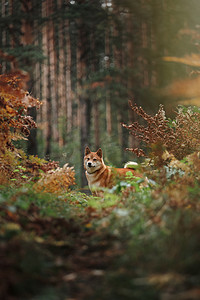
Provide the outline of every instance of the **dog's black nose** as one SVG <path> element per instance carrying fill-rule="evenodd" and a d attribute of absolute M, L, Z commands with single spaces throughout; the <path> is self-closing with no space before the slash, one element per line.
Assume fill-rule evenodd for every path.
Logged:
<path fill-rule="evenodd" d="M 92 165 L 92 163 L 90 162 L 88 162 L 88 167 L 91 167 Z"/>

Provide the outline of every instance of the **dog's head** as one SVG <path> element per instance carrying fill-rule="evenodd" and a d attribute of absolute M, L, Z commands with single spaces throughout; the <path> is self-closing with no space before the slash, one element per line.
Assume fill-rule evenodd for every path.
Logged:
<path fill-rule="evenodd" d="M 103 156 L 102 149 L 100 148 L 96 151 L 98 152 L 91 152 L 91 151 L 88 146 L 85 148 L 84 165 L 84 166 L 88 173 L 91 174 L 95 172 L 101 168 L 104 163 L 103 162 Z"/>

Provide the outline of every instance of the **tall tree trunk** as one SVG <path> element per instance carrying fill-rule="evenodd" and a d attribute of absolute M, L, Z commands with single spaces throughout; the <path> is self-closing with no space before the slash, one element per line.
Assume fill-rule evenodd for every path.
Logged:
<path fill-rule="evenodd" d="M 46 27 L 47 45 L 47 91 L 46 95 L 47 105 L 46 113 L 47 113 L 46 117 L 47 123 L 46 128 L 47 126 L 46 139 L 45 154 L 48 159 L 50 158 L 51 152 L 51 146 L 53 130 L 53 126 L 52 122 L 54 122 L 52 114 L 53 107 L 52 104 L 52 86 L 51 75 L 52 77 L 51 70 L 52 72 L 51 60 L 52 56 L 51 55 L 53 50 L 52 49 L 52 26 L 49 26 L 49 22 L 48 22 Z M 46 2 L 46 10 L 47 18 L 49 17 L 50 13 L 49 9 L 51 4 L 51 0 L 48 0 L 48 2 Z"/>
<path fill-rule="evenodd" d="M 143 49 L 147 49 L 149 45 L 148 44 L 148 28 L 147 23 L 145 19 L 144 19 L 142 20 L 141 21 L 141 29 L 142 47 Z M 147 59 L 143 56 L 142 58 L 143 68 L 143 85 L 144 87 L 148 87 L 150 82 L 149 77 L 149 72 L 148 63 Z M 145 0 L 142 0 L 142 7 L 145 12 L 146 5 Z"/>
<path fill-rule="evenodd" d="M 84 149 L 89 143 L 90 121 L 91 107 L 90 102 L 85 93 L 84 88 L 84 83 L 87 77 L 87 73 L 88 57 L 89 56 L 88 49 L 89 42 L 88 39 L 88 33 L 85 25 L 83 20 L 80 20 L 79 25 L 78 23 L 79 28 L 78 45 L 78 62 L 79 66 L 77 67 L 78 75 L 79 86 L 80 86 L 82 90 L 80 94 L 79 95 L 79 108 L 81 113 L 80 118 L 80 141 L 81 163 L 81 182 L 82 186 L 83 186 L 87 185 L 87 181 L 85 175 L 83 164 Z"/>
<path fill-rule="evenodd" d="M 123 57 L 122 49 L 123 35 L 123 31 L 119 29 L 116 23 L 114 23 L 113 26 L 113 33 L 114 41 L 113 48 L 114 58 L 114 62 L 115 66 L 118 71 L 118 75 L 116 79 L 116 82 L 118 82 L 118 84 L 122 84 L 123 80 L 123 74 L 120 74 L 124 67 L 122 63 Z M 123 154 L 123 148 L 122 150 L 123 143 L 122 132 L 122 128 L 121 126 L 123 109 L 121 108 L 124 106 L 122 102 L 121 101 L 118 103 L 117 114 L 117 122 L 118 136 L 118 140 L 119 144 L 121 147 L 121 158 Z M 113 10 L 115 15 L 119 15 L 119 11 L 118 7 L 114 5 L 114 9 Z M 120 92 L 118 91 L 116 91 L 116 95 L 120 100 Z"/>
<path fill-rule="evenodd" d="M 32 90 L 34 97 L 39 98 L 39 100 L 42 100 L 42 89 L 43 83 L 42 70 L 42 66 L 41 62 L 37 61 L 34 68 L 33 73 L 33 88 Z M 40 21 L 39 21 L 42 16 L 42 3 L 38 3 L 37 7 L 35 4 L 34 9 L 34 15 L 36 12 L 38 17 L 35 21 L 34 19 L 34 30 L 33 34 L 34 38 L 34 43 L 35 47 L 37 47 L 41 49 L 42 45 L 42 38 L 41 25 Z M 38 126 L 40 126 L 41 122 L 42 122 L 41 115 L 40 111 L 34 111 L 35 115 Z M 37 136 L 34 138 L 37 140 L 37 144 L 38 142 Z"/>
<path fill-rule="evenodd" d="M 129 69 L 130 67 L 131 73 L 128 78 L 127 84 L 128 94 L 129 100 L 134 101 L 134 98 L 135 96 L 133 92 L 133 88 L 135 87 L 136 83 L 134 82 L 134 78 L 132 74 L 134 69 L 134 56 L 135 51 L 134 47 L 135 47 L 134 43 L 132 39 L 129 39 L 127 42 L 127 48 L 126 52 L 127 60 L 127 66 Z M 127 25 L 129 36 L 134 31 L 133 24 L 133 18 L 131 13 L 129 13 L 127 17 Z M 133 136 L 134 135 L 129 134 L 128 139 L 128 145 L 125 146 L 131 148 L 135 148 L 138 146 L 138 142 L 136 140 Z M 132 124 L 135 120 L 136 122 L 136 114 L 132 111 L 130 107 L 128 107 L 128 116 L 129 124 Z"/>
<path fill-rule="evenodd" d="M 99 113 L 99 105 L 98 100 L 95 100 L 94 103 L 93 111 L 94 121 L 94 137 L 95 145 L 95 149 L 98 149 L 100 146 L 100 122 L 99 118 L 100 120 Z"/>
<path fill-rule="evenodd" d="M 6 45 L 6 29 L 1 27 L 1 44 L 4 48 Z M 6 14 L 6 4 L 5 6 L 6 0 L 2 0 L 1 3 L 1 12 L 2 18 L 5 18 Z M 2 74 L 6 73 L 6 62 L 4 61 L 2 61 L 0 70 Z"/>
<path fill-rule="evenodd" d="M 46 21 L 42 29 L 42 37 L 43 53 L 46 58 L 43 63 L 42 66 L 42 75 L 41 73 L 42 79 L 42 93 L 41 91 L 42 96 L 42 100 L 43 104 L 40 109 L 40 122 L 41 122 L 40 126 L 42 127 L 43 131 L 44 144 L 45 146 L 44 152 L 49 155 L 50 151 L 50 149 L 48 145 L 47 147 L 48 141 L 48 128 L 50 121 L 48 117 L 48 105 L 50 100 L 49 97 L 49 88 L 50 84 L 48 80 L 49 63 L 48 54 L 48 25 Z M 47 12 L 48 14 L 47 7 L 48 4 L 46 0 L 45 2 L 42 2 L 42 16 L 43 18 L 47 18 Z"/>
<path fill-rule="evenodd" d="M 80 100 L 81 82 L 82 71 L 81 68 L 81 44 L 78 37 L 76 51 L 76 67 L 77 75 L 76 73 L 77 78 L 76 83 L 76 88 L 77 106 L 77 120 L 76 125 L 80 130 L 81 124 L 81 109 Z M 78 33 L 76 34 L 78 35 Z"/>
<path fill-rule="evenodd" d="M 27 17 L 22 20 L 22 36 L 21 41 L 24 46 L 31 45 L 34 43 L 34 39 L 33 35 L 34 31 L 34 23 L 30 17 L 33 13 L 32 1 L 31 0 L 27 0 L 26 3 L 22 2 L 22 9 L 26 16 Z M 31 129 L 30 134 L 28 138 L 28 144 L 27 148 L 28 154 L 35 155 L 36 155 L 38 151 L 37 146 L 37 133 L 36 129 Z M 34 66 L 31 67 L 32 71 L 31 73 L 30 71 L 30 80 L 28 84 L 29 88 L 28 88 L 30 92 L 32 90 L 33 80 L 33 74 Z M 29 115 L 36 121 L 36 108 L 30 108 L 28 111 Z"/>
<path fill-rule="evenodd" d="M 97 98 L 96 97 L 93 101 L 93 114 L 92 112 L 93 117 L 94 135 L 94 139 L 95 149 L 98 149 L 100 146 L 100 118 L 99 113 L 100 115 L 99 108 L 99 102 Z M 98 70 L 98 63 L 97 54 L 96 56 L 97 51 L 95 41 L 95 33 L 94 30 L 91 34 L 91 42 L 92 66 L 92 72 L 97 72 Z"/>
<path fill-rule="evenodd" d="M 157 23 L 157 17 L 158 13 L 157 9 L 159 8 L 158 5 L 157 0 L 154 3 L 154 4 L 152 8 L 152 12 L 151 27 L 151 46 L 152 52 L 153 52 L 155 56 L 158 49 L 157 41 L 156 40 L 157 32 L 158 28 L 156 27 L 159 27 Z M 152 63 L 152 69 L 151 84 L 153 87 L 157 85 L 158 83 L 158 75 L 157 68 L 155 60 L 153 60 Z"/>
<path fill-rule="evenodd" d="M 112 113 L 111 104 L 111 100 L 109 91 L 107 91 L 106 94 L 106 124 L 107 132 L 108 136 L 111 136 L 112 132 L 112 116 L 111 111 Z M 105 38 L 105 53 L 107 58 L 106 63 L 106 68 L 109 68 L 110 66 L 110 47 L 109 43 L 110 43 L 109 33 L 110 35 L 109 28 L 107 28 Z"/>
<path fill-rule="evenodd" d="M 57 78 L 56 71 L 56 65 L 55 46 L 55 39 L 54 24 L 52 19 L 50 16 L 49 25 L 48 23 L 49 37 L 48 41 L 49 55 L 50 63 L 49 68 L 50 66 L 50 79 L 51 93 L 50 97 L 52 104 L 52 134 L 53 140 L 54 142 L 58 142 L 58 108 L 57 104 L 56 87 L 56 83 L 55 79 Z M 50 0 L 49 11 L 49 16 L 53 15 L 54 9 L 54 0 Z"/>
<path fill-rule="evenodd" d="M 66 58 L 65 47 L 65 19 L 62 19 L 58 25 L 58 35 L 59 33 L 58 42 L 59 47 L 58 51 L 59 51 L 57 60 L 58 66 L 58 82 L 57 80 L 58 87 L 57 91 L 58 97 L 58 116 L 59 128 L 58 126 L 59 132 L 59 146 L 61 147 L 65 144 L 66 140 L 65 137 L 66 135 L 64 129 L 65 131 L 66 111 L 67 111 L 66 106 L 66 97 L 67 93 L 66 90 L 65 77 L 66 61 L 65 56 Z M 58 0 L 58 7 L 60 10 L 64 10 L 65 8 L 62 0 Z"/>
<path fill-rule="evenodd" d="M 71 77 L 71 48 L 70 29 L 70 23 L 67 19 L 66 24 L 66 55 L 66 86 L 67 104 L 67 134 L 71 134 L 70 133 L 72 130 L 72 108 L 72 96 Z"/>
<path fill-rule="evenodd" d="M 52 110 L 51 99 L 49 98 L 47 98 L 47 114 L 49 117 L 47 125 L 47 133 L 46 140 L 45 155 L 47 159 L 49 159 L 51 154 L 51 148 L 52 132 Z M 50 83 L 50 78 L 48 82 Z"/>
<path fill-rule="evenodd" d="M 89 99 L 86 99 L 85 96 L 80 96 L 79 100 L 80 100 L 81 121 L 80 133 L 80 137 L 81 155 L 81 182 L 82 186 L 86 186 L 87 185 L 87 181 L 85 175 L 83 164 L 83 160 L 84 152 L 85 147 L 90 144 L 89 141 L 90 124 L 91 112 L 91 105 Z"/>
<path fill-rule="evenodd" d="M 122 113 L 121 108 L 118 108 L 117 113 L 117 123 L 118 127 L 117 125 L 118 129 L 118 141 L 120 146 L 124 145 L 123 144 L 123 135 L 121 123 L 122 121 Z"/>
<path fill-rule="evenodd" d="M 111 104 L 111 99 L 109 93 L 110 92 L 107 92 L 106 97 L 106 118 L 107 132 L 108 136 L 111 136 L 112 132 L 112 116 L 111 111 L 112 113 Z"/>

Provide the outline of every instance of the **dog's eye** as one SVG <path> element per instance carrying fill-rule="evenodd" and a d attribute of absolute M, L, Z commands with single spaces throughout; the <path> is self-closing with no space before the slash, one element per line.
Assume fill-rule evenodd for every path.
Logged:
<path fill-rule="evenodd" d="M 94 158 L 93 161 L 94 161 L 98 160 Z"/>
<path fill-rule="evenodd" d="M 90 160 L 88 157 L 87 160 Z"/>

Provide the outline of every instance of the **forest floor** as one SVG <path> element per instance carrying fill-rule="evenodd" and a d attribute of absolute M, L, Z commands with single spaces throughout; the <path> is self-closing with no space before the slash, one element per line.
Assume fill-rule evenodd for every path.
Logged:
<path fill-rule="evenodd" d="M 0 192 L 0 251 L 1 255 L 0 266 L 0 298 L 7 300 L 27 299 L 38 300 L 67 300 L 97 299 L 101 300 L 134 299 L 160 299 L 164 300 L 187 299 L 200 299 L 200 257 L 199 253 L 200 245 L 199 233 L 200 229 L 199 214 L 192 204 L 182 207 L 173 207 L 167 204 L 166 200 L 155 195 L 152 201 L 152 191 L 144 189 L 133 196 L 133 192 L 116 194 L 107 193 L 104 199 L 97 199 L 80 192 L 74 191 L 61 195 L 42 193 L 37 193 L 29 186 L 24 186 L 16 189 L 2 188 Z"/>

